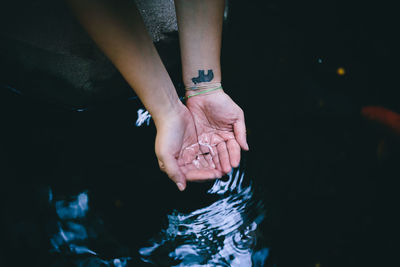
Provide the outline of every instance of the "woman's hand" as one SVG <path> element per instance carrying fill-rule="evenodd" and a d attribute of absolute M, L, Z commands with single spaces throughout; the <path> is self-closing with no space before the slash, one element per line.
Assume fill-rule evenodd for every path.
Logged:
<path fill-rule="evenodd" d="M 205 157 L 208 161 L 212 160 L 215 164 L 216 168 L 224 173 L 230 172 L 232 167 L 237 167 L 240 162 L 240 148 L 247 150 L 249 149 L 246 139 L 246 131 L 243 111 L 230 97 L 221 90 L 218 90 L 212 93 L 193 96 L 187 100 L 186 105 L 192 114 L 196 128 L 200 150 L 204 154 L 210 153 Z"/>
<path fill-rule="evenodd" d="M 159 165 L 161 170 L 167 173 L 170 179 L 174 181 L 179 189 L 182 191 L 186 188 L 186 181 L 197 181 L 213 179 L 221 177 L 223 173 L 216 169 L 214 163 L 205 157 L 201 151 L 198 143 L 196 131 L 192 115 L 182 103 L 178 110 L 172 114 L 168 114 L 163 118 L 156 121 L 157 133 L 155 145 L 155 149 Z"/>

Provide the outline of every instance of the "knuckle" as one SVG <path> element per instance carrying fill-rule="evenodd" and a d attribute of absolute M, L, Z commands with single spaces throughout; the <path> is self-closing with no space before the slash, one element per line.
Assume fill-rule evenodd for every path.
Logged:
<path fill-rule="evenodd" d="M 169 175 L 169 177 L 172 181 L 176 181 L 176 177 L 173 175 Z"/>
<path fill-rule="evenodd" d="M 179 177 L 180 176 L 175 173 L 170 174 L 172 173 L 168 174 L 169 178 L 173 181 L 176 182 L 180 180 Z"/>
<path fill-rule="evenodd" d="M 163 162 L 159 160 L 159 162 L 158 160 L 160 170 L 164 171 L 165 173 L 166 168 L 164 163 Z"/>
<path fill-rule="evenodd" d="M 159 162 L 163 163 L 167 157 L 166 158 L 166 153 L 165 153 L 162 151 L 157 151 L 156 153 L 157 159 L 158 157 Z"/>

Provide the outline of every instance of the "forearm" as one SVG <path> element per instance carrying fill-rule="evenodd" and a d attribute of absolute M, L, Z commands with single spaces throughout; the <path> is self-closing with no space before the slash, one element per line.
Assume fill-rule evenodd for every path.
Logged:
<path fill-rule="evenodd" d="M 221 48 L 221 40 L 223 17 L 225 2 L 224 0 L 175 0 L 180 41 L 183 75 L 183 79 L 185 86 L 192 86 L 196 84 L 208 82 L 221 82 L 220 54 Z"/>
<path fill-rule="evenodd" d="M 134 1 L 128 0 L 67 0 L 80 21 L 89 34 L 100 48 L 113 63 L 131 86 L 139 97 L 156 122 L 168 115 L 177 111 L 181 105 L 173 84 L 158 54 L 146 29 L 139 12 L 135 6 Z"/>

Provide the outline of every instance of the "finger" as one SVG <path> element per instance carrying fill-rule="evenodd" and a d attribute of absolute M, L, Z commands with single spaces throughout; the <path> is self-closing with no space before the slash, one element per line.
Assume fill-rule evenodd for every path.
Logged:
<path fill-rule="evenodd" d="M 186 175 L 187 179 L 187 181 L 195 182 L 198 181 L 203 181 L 212 180 L 218 178 L 222 176 L 222 173 L 219 171 L 215 169 L 203 169 L 201 170 L 194 170 L 188 171 Z"/>
<path fill-rule="evenodd" d="M 204 154 L 203 155 L 203 156 L 207 163 L 207 167 L 213 169 L 215 168 L 215 163 L 214 165 L 213 159 L 210 153 L 206 153 Z"/>
<path fill-rule="evenodd" d="M 208 160 L 206 159 L 204 155 L 201 154 L 196 156 L 196 160 L 198 160 L 200 164 L 200 165 L 202 168 L 206 168 L 210 167 L 209 164 Z"/>
<path fill-rule="evenodd" d="M 186 180 L 185 176 L 181 171 L 178 166 L 177 161 L 173 156 L 166 156 L 164 157 L 158 161 L 161 170 L 167 173 L 168 177 L 175 183 L 180 191 L 181 191 L 185 190 L 186 186 Z"/>
<path fill-rule="evenodd" d="M 241 115 L 240 119 L 233 125 L 234 127 L 234 132 L 236 140 L 242 149 L 247 150 L 245 151 L 249 150 L 249 147 L 247 143 L 246 136 L 246 130 L 244 118 L 244 115 Z"/>
<path fill-rule="evenodd" d="M 183 157 L 179 156 L 181 157 L 179 157 L 177 163 L 178 161 L 178 166 L 180 167 L 185 165 L 186 163 Z"/>
<path fill-rule="evenodd" d="M 213 155 L 216 154 L 212 149 L 212 147 L 210 146 L 200 145 L 200 150 L 201 152 L 208 164 L 208 167 L 212 168 L 216 168 L 216 164 L 215 164 Z"/>
<path fill-rule="evenodd" d="M 221 142 L 217 145 L 217 149 L 219 158 L 221 165 L 222 171 L 225 173 L 229 173 L 231 170 L 231 168 L 229 156 L 226 144 L 225 142 Z"/>
<path fill-rule="evenodd" d="M 232 139 L 231 139 L 226 142 L 229 155 L 230 161 L 231 166 L 235 168 L 239 166 L 241 154 L 240 153 L 240 147 L 236 140 Z"/>
<path fill-rule="evenodd" d="M 209 168 L 215 169 L 222 173 L 222 168 L 219 159 L 218 152 L 216 147 L 215 145 L 212 149 L 212 153 L 210 153 L 206 155 L 204 155 L 206 159 L 209 163 Z M 207 152 L 206 152 L 204 153 L 209 153 Z"/>
<path fill-rule="evenodd" d="M 212 159 L 214 163 L 215 167 L 215 169 L 219 170 L 222 174 L 222 169 L 219 158 L 218 153 L 216 146 L 214 146 L 213 149 Z"/>

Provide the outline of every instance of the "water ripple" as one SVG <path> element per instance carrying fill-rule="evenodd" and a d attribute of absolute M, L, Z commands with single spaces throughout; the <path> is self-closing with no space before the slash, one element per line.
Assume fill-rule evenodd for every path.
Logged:
<path fill-rule="evenodd" d="M 121 267 L 126 267 L 131 259 L 131 257 L 121 257 L 108 259 L 104 259 L 97 253 L 89 248 L 90 243 L 97 240 L 97 236 L 94 231 L 88 223 L 87 215 L 89 210 L 89 198 L 86 191 L 75 196 L 71 196 L 65 199 L 54 201 L 52 191 L 49 189 L 48 198 L 49 202 L 55 207 L 57 218 L 50 230 L 50 241 L 51 247 L 50 252 L 56 255 L 60 255 L 71 258 L 74 266 L 83 267 L 98 266 Z M 89 236 L 89 231 L 92 234 Z M 51 224 L 49 220 L 49 225 Z"/>
<path fill-rule="evenodd" d="M 149 242 L 149 246 L 139 249 L 141 259 L 145 262 L 166 266 L 242 266 L 263 266 L 269 251 L 266 247 L 256 250 L 257 236 L 257 228 L 264 217 L 264 208 L 261 202 L 256 200 L 253 195 L 253 191 L 251 183 L 244 187 L 244 172 L 237 169 L 230 173 L 228 181 L 217 180 L 207 193 L 221 196 L 218 200 L 209 206 L 194 211 L 188 214 L 175 211 L 168 215 L 168 226 Z"/>

